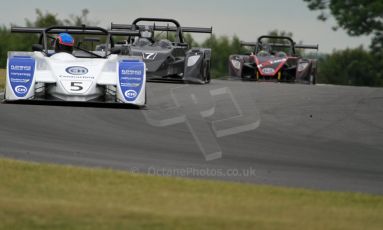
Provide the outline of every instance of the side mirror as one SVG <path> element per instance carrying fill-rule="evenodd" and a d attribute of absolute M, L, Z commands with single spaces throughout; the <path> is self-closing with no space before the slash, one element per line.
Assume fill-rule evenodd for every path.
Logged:
<path fill-rule="evenodd" d="M 110 53 L 113 54 L 120 54 L 121 52 L 121 48 L 119 47 L 113 47 L 112 49 L 111 47 Z"/>
<path fill-rule="evenodd" d="M 43 50 L 43 46 L 40 44 L 33 44 L 32 46 L 32 50 L 35 51 L 37 51 L 42 52 Z"/>

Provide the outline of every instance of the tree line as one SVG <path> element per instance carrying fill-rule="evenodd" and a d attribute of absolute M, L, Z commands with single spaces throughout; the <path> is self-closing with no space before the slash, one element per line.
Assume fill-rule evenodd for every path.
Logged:
<path fill-rule="evenodd" d="M 369 45 L 369 49 L 360 48 L 336 51 L 320 60 L 320 81 L 327 83 L 351 85 L 378 86 L 383 86 L 383 50 L 383 0 L 371 0 L 367 1 L 363 0 L 303 0 L 307 5 L 310 10 L 319 11 L 318 19 L 324 21 L 331 17 L 335 18 L 337 25 L 332 26 L 335 31 L 341 28 L 345 30 L 349 36 L 355 36 L 368 35 L 372 36 L 371 44 Z"/>
<path fill-rule="evenodd" d="M 383 86 L 383 75 L 381 69 L 383 69 L 383 52 L 381 46 L 379 49 L 379 36 L 375 36 L 369 50 L 362 47 L 336 51 L 330 54 L 318 54 L 318 83 L 366 86 Z M 212 60 L 212 76 L 216 78 L 227 76 L 228 72 L 228 57 L 232 54 L 243 54 L 251 52 L 245 47 L 241 47 L 240 38 L 236 36 L 230 37 L 213 35 L 200 43 L 196 42 L 190 34 L 185 34 L 185 40 L 194 47 L 207 47 L 213 49 Z M 11 33 L 9 29 L 3 25 L 0 28 L 0 68 L 5 68 L 7 55 L 7 51 L 30 51 L 33 43 L 36 43 L 36 35 Z M 89 10 L 85 9 L 78 15 L 71 15 L 66 19 L 60 19 L 54 14 L 47 12 L 44 13 L 40 10 L 36 10 L 36 18 L 34 21 L 26 20 L 26 26 L 35 27 L 46 27 L 54 25 L 96 25 L 99 23 L 88 19 Z M 308 2 L 310 10 L 324 10 L 326 5 L 320 5 L 321 0 L 303 0 Z M 273 30 L 268 35 L 281 35 L 293 37 L 293 34 L 289 32 Z M 321 19 L 325 17 L 323 11 L 319 18 Z"/>

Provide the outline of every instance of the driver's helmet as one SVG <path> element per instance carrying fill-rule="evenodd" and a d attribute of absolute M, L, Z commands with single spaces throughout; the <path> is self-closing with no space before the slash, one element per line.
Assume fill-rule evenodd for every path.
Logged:
<path fill-rule="evenodd" d="M 262 46 L 262 50 L 267 52 L 270 53 L 272 52 L 272 49 L 270 45 L 268 44 L 263 44 Z"/>
<path fill-rule="evenodd" d="M 142 38 L 146 38 L 150 40 L 153 40 L 154 36 L 154 33 L 153 28 L 152 28 L 149 26 L 145 26 L 140 32 L 141 39 Z"/>
<path fill-rule="evenodd" d="M 74 44 L 74 39 L 70 34 L 66 33 L 61 33 L 56 37 L 55 42 L 55 53 L 62 52 L 72 53 Z"/>
<path fill-rule="evenodd" d="M 287 56 L 287 54 L 285 53 L 286 52 L 280 51 L 276 53 L 276 56 L 282 58 L 288 57 Z"/>

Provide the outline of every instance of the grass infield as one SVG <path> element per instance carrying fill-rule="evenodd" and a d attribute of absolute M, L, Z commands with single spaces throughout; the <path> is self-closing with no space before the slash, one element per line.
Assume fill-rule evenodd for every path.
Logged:
<path fill-rule="evenodd" d="M 30 163 L 0 158 L 0 229 L 158 229 L 295 229 L 380 229 L 383 225 L 383 196 L 353 193 L 329 192 L 255 185 L 226 182 L 152 176 L 105 169 L 83 168 L 46 164 Z"/>
<path fill-rule="evenodd" d="M 6 70 L 4 69 L 0 69 L 0 91 L 4 89 L 5 85 L 5 80 Z"/>

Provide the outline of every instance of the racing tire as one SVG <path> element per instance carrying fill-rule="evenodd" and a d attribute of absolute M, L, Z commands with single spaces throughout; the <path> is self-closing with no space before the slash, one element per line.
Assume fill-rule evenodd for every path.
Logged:
<path fill-rule="evenodd" d="M 260 75 L 259 77 L 259 72 L 260 71 L 256 70 L 255 77 L 255 81 L 259 81 Z"/>
<path fill-rule="evenodd" d="M 147 91 L 145 87 L 145 101 L 144 106 L 148 105 L 147 104 Z"/>
<path fill-rule="evenodd" d="M 311 74 L 310 73 L 309 80 L 309 84 L 311 85 L 315 85 L 316 83 L 316 79 L 315 75 Z"/>
<path fill-rule="evenodd" d="M 203 69 L 203 83 L 205 84 L 209 84 L 211 80 L 210 65 L 210 61 L 206 60 L 205 62 L 204 60 Z"/>
<path fill-rule="evenodd" d="M 280 71 L 278 71 L 277 76 L 277 80 L 278 82 L 282 82 L 282 72 Z"/>

